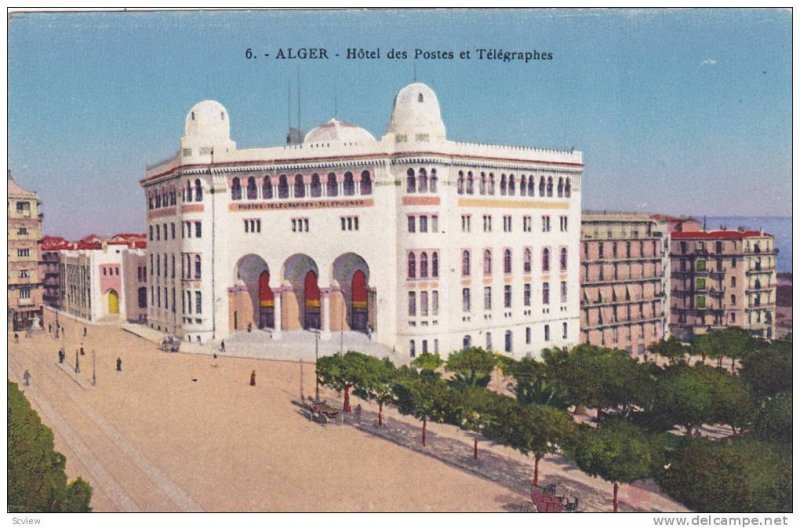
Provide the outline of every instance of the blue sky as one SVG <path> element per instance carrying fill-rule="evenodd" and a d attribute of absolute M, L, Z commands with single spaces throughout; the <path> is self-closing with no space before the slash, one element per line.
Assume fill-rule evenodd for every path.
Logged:
<path fill-rule="evenodd" d="M 786 10 L 714 10 L 468 10 L 83 13 L 31 13 L 12 18 L 9 23 L 9 166 L 20 185 L 39 192 L 45 210 L 45 233 L 70 237 L 144 230 L 145 202 L 139 184 L 147 165 L 169 157 L 177 151 L 186 113 L 198 100 L 217 99 L 230 110 L 233 138 L 240 147 L 281 145 L 287 130 L 287 87 L 301 64 L 303 129 L 331 118 L 338 98 L 338 118 L 360 124 L 379 138 L 388 123 L 394 94 L 413 79 L 414 60 L 387 60 L 388 49 L 471 50 L 472 60 L 416 60 L 417 77 L 437 91 L 449 139 L 547 147 L 574 147 L 584 152 L 583 208 L 675 213 L 754 216 L 791 215 L 791 17 Z M 474 59 L 476 48 L 551 52 L 554 60 L 510 63 Z M 325 61 L 275 60 L 277 48 L 323 47 L 342 56 Z M 383 59 L 350 61 L 342 58 L 348 48 L 381 49 Z M 246 48 L 271 55 L 245 60 Z"/>

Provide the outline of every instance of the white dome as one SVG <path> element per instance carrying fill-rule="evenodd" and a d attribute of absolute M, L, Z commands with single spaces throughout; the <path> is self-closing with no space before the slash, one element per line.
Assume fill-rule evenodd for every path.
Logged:
<path fill-rule="evenodd" d="M 325 143 L 330 142 L 345 143 L 357 143 L 374 142 L 375 138 L 366 130 L 354 124 L 340 121 L 334 118 L 310 130 L 305 136 L 304 143 Z"/>
<path fill-rule="evenodd" d="M 220 139 L 229 139 L 230 135 L 230 128 L 229 119 L 227 111 L 219 102 L 211 100 L 205 100 L 195 105 L 187 115 L 185 122 L 185 137 L 202 136 L 207 138 Z"/>
<path fill-rule="evenodd" d="M 427 138 L 427 140 L 445 140 L 445 127 L 441 117 L 441 112 L 437 96 L 431 88 L 422 83 L 412 83 L 399 91 L 394 100 L 393 109 L 390 123 L 387 129 L 387 133 L 407 136 L 407 141 Z"/>

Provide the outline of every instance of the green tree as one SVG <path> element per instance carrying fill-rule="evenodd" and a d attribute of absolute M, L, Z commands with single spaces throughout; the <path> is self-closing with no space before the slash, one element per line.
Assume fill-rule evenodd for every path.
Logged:
<path fill-rule="evenodd" d="M 648 350 L 655 355 L 668 359 L 670 365 L 674 365 L 676 361 L 684 358 L 690 351 L 689 347 L 684 346 L 682 342 L 674 337 L 671 337 L 666 340 L 663 339 L 649 345 Z"/>
<path fill-rule="evenodd" d="M 777 341 L 765 348 L 758 349 L 741 360 L 742 365 L 739 374 L 754 394 L 760 397 L 769 396 L 792 390 L 792 383 L 793 363 L 791 342 L 783 341 Z"/>
<path fill-rule="evenodd" d="M 381 360 L 372 357 L 368 357 L 364 364 L 366 368 L 364 369 L 362 377 L 357 381 L 358 387 L 354 392 L 365 399 L 372 400 L 378 403 L 378 426 L 383 426 L 383 409 L 384 405 L 394 402 L 394 395 L 393 384 L 397 374 L 397 370 L 392 362 L 387 358 Z"/>
<path fill-rule="evenodd" d="M 330 387 L 338 391 L 343 391 L 344 395 L 343 411 L 350 414 L 351 410 L 349 395 L 351 388 L 356 387 L 363 389 L 368 382 L 370 359 L 374 359 L 361 353 L 349 350 L 345 355 L 337 354 L 319 358 L 316 367 L 316 373 L 319 383 Z"/>
<path fill-rule="evenodd" d="M 758 402 L 753 420 L 753 432 L 762 440 L 788 443 L 792 443 L 793 427 L 792 400 L 792 392 L 788 392 L 765 397 Z"/>
<path fill-rule="evenodd" d="M 607 481 L 613 483 L 613 511 L 618 512 L 618 493 L 619 485 L 654 476 L 663 459 L 664 442 L 662 436 L 651 435 L 627 421 L 619 419 L 607 419 L 595 429 L 588 428 L 584 429 L 582 436 L 573 449 L 567 453 L 581 470 L 593 476 L 598 476 Z"/>
<path fill-rule="evenodd" d="M 438 353 L 423 353 L 410 362 L 412 367 L 433 372 L 437 371 L 444 363 Z"/>
<path fill-rule="evenodd" d="M 478 439 L 481 434 L 495 425 L 500 418 L 504 407 L 514 402 L 510 398 L 482 388 L 471 388 L 462 392 L 453 400 L 452 421 L 465 430 L 474 432 L 473 443 L 473 458 L 478 459 Z"/>
<path fill-rule="evenodd" d="M 722 370 L 703 365 L 688 366 L 684 365 L 677 365 L 664 369 L 657 382 L 655 389 L 656 393 L 652 413 L 657 416 L 664 416 L 669 423 L 684 427 L 687 435 L 691 435 L 693 428 L 703 424 L 724 423 L 730 425 L 736 433 L 736 427 L 743 427 L 751 417 L 752 409 L 752 400 L 744 384 L 736 377 Z"/>
<path fill-rule="evenodd" d="M 394 384 L 394 389 L 398 410 L 405 415 L 411 415 L 422 421 L 422 445 L 426 447 L 426 433 L 428 421 L 443 422 L 447 416 L 452 415 L 453 403 L 452 393 L 445 381 L 438 377 L 416 373 L 410 369 L 403 367 L 399 371 Z"/>
<path fill-rule="evenodd" d="M 495 355 L 479 347 L 468 347 L 449 355 L 445 364 L 445 369 L 449 372 L 453 372 L 454 376 L 450 381 L 451 386 L 459 390 L 465 390 L 476 387 L 487 387 L 491 378 L 491 374 L 497 363 Z"/>
<path fill-rule="evenodd" d="M 54 449 L 53 432 L 43 424 L 40 419 L 16 384 L 9 381 L 7 385 L 8 395 L 8 442 L 7 452 L 8 462 L 7 483 L 8 511 L 17 513 L 30 512 L 91 512 L 90 502 L 92 493 L 92 487 L 80 478 L 68 484 L 65 472 L 65 457 Z"/>
<path fill-rule="evenodd" d="M 542 404 L 564 409 L 570 406 L 569 392 L 556 380 L 552 379 L 545 363 L 526 357 L 509 365 L 506 373 L 514 378 L 514 382 L 508 384 L 508 388 L 514 393 L 517 400 L 522 404 Z"/>
<path fill-rule="evenodd" d="M 669 456 L 669 463 L 658 475 L 658 483 L 666 493 L 692 510 L 700 512 L 792 512 L 792 458 L 790 445 L 769 443 L 746 437 L 735 437 L 717 442 L 704 438 L 695 439 L 685 438 Z"/>
<path fill-rule="evenodd" d="M 693 352 L 702 356 L 704 361 L 706 356 L 717 360 L 718 365 L 721 369 L 724 357 L 731 358 L 731 370 L 735 371 L 735 360 L 745 358 L 762 347 L 763 343 L 754 338 L 746 331 L 740 328 L 734 327 L 722 330 L 710 332 L 696 337 L 692 344 Z"/>
<path fill-rule="evenodd" d="M 538 486 L 538 468 L 540 460 L 548 454 L 557 452 L 558 450 L 572 445 L 578 437 L 578 426 L 566 411 L 545 405 L 522 405 L 518 404 L 508 405 L 501 408 L 499 417 L 491 426 L 487 432 L 487 436 L 497 442 L 517 450 L 526 455 L 534 454 L 533 479 L 533 484 Z"/>

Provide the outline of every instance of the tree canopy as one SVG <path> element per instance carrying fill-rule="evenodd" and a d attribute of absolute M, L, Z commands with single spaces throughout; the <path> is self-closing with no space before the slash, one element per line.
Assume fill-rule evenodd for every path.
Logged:
<path fill-rule="evenodd" d="M 92 487 L 80 477 L 68 484 L 65 472 L 65 457 L 54 449 L 53 434 L 51 429 L 44 425 L 23 394 L 15 383 L 7 382 L 8 396 L 8 436 L 7 453 L 8 461 L 7 484 L 8 511 L 17 513 L 64 512 L 91 512 L 90 502 L 92 493 Z"/>
<path fill-rule="evenodd" d="M 657 342 L 652 343 L 648 348 L 649 352 L 668 359 L 671 364 L 675 364 L 676 360 L 683 359 L 690 352 L 690 348 L 685 346 L 682 342 L 674 337 L 671 337 L 665 340 L 663 339 Z"/>
<path fill-rule="evenodd" d="M 444 364 L 444 360 L 442 360 L 438 353 L 423 353 L 412 360 L 411 365 L 412 367 L 433 372 L 440 368 Z"/>
<path fill-rule="evenodd" d="M 447 359 L 445 366 L 446 370 L 455 374 L 451 381 L 451 385 L 455 388 L 462 390 L 477 387 L 486 387 L 491 379 L 491 374 L 497 363 L 495 355 L 479 347 L 468 347 L 451 354 Z"/>
<path fill-rule="evenodd" d="M 553 378 L 545 363 L 527 357 L 508 365 L 506 372 L 514 378 L 514 382 L 509 384 L 509 388 L 515 395 L 517 400 L 522 404 L 542 404 L 564 409 L 570 406 L 569 392 L 559 381 Z"/>
<path fill-rule="evenodd" d="M 750 354 L 741 361 L 742 367 L 739 372 L 740 376 L 757 396 L 769 396 L 792 390 L 792 373 L 793 363 L 791 342 L 777 341 L 764 348 L 759 349 Z"/>

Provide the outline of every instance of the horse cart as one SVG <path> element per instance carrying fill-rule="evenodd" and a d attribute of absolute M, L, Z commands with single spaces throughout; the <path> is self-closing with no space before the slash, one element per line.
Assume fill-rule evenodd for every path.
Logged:
<path fill-rule="evenodd" d="M 340 423 L 342 415 L 340 409 L 331 406 L 326 403 L 326 401 L 315 401 L 309 397 L 308 401 L 304 401 L 300 402 L 301 410 L 304 416 L 311 420 L 321 424 L 334 423 Z"/>
<path fill-rule="evenodd" d="M 555 483 L 543 487 L 532 485 L 531 498 L 537 512 L 544 513 L 576 512 L 578 507 L 578 498 L 573 496 L 573 501 L 569 501 L 566 497 L 557 495 Z"/>

